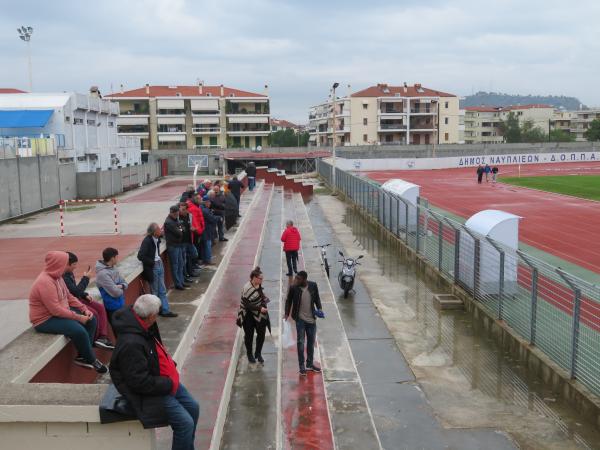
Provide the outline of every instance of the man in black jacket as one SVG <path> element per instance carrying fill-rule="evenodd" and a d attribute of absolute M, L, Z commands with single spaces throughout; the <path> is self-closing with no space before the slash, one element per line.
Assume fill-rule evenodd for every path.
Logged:
<path fill-rule="evenodd" d="M 316 337 L 316 311 L 321 311 L 322 308 L 317 283 L 307 280 L 307 273 L 304 271 L 299 271 L 296 276 L 293 284 L 290 288 L 286 299 L 284 320 L 288 320 L 290 313 L 296 323 L 297 337 L 297 347 L 300 376 L 306 376 L 306 371 L 321 372 L 320 368 L 314 364 L 313 360 L 314 350 L 314 345 Z M 305 367 L 304 348 L 304 344 L 306 336 L 306 365 Z"/>
<path fill-rule="evenodd" d="M 251 192 L 254 189 L 255 185 L 256 171 L 256 167 L 254 162 L 249 162 L 245 170 L 246 174 L 248 178 L 248 187 Z"/>
<path fill-rule="evenodd" d="M 170 212 L 164 223 L 164 231 L 168 254 L 171 266 L 171 271 L 174 281 L 175 289 L 182 290 L 189 288 L 189 284 L 186 284 L 184 278 L 184 251 L 183 238 L 184 228 L 179 218 L 179 205 L 174 205 L 170 207 Z"/>
<path fill-rule="evenodd" d="M 239 210 L 239 206 L 241 197 L 241 193 L 243 185 L 238 179 L 236 175 L 233 175 L 231 179 L 228 183 L 228 187 L 230 192 L 232 193 L 236 200 L 238 205 Z"/>
<path fill-rule="evenodd" d="M 205 228 L 201 236 L 202 256 L 204 259 L 203 263 L 206 265 L 213 265 L 212 258 L 212 241 L 214 238 L 215 228 L 220 218 L 214 215 L 210 209 L 211 203 L 207 196 L 203 198 L 203 202 L 199 205 L 202 212 L 205 224 Z"/>
<path fill-rule="evenodd" d="M 164 278 L 164 266 L 160 254 L 160 247 L 162 232 L 157 223 L 151 223 L 147 229 L 147 234 L 143 240 L 137 255 L 138 260 L 142 262 L 143 267 L 142 278 L 147 281 L 151 288 L 151 292 L 161 300 L 161 308 L 160 315 L 164 317 L 177 317 L 178 315 L 170 310 Z"/>
<path fill-rule="evenodd" d="M 208 193 L 211 203 L 211 209 L 214 215 L 219 218 L 219 222 L 217 222 L 217 228 L 219 240 L 220 242 L 228 241 L 228 239 L 224 237 L 224 228 L 225 206 L 225 198 L 223 194 L 220 189 L 220 185 L 215 185 L 212 190 Z"/>
<path fill-rule="evenodd" d="M 194 449 L 194 437 L 199 414 L 199 406 L 180 381 L 176 365 L 163 345 L 156 321 L 161 304 L 160 299 L 152 294 L 146 294 L 139 297 L 131 308 L 125 307 L 116 312 L 113 317 L 113 325 L 117 331 L 118 337 L 117 344 L 110 362 L 110 376 L 119 393 L 125 397 L 138 418 L 146 429 L 169 424 L 173 430 L 173 449 Z"/>

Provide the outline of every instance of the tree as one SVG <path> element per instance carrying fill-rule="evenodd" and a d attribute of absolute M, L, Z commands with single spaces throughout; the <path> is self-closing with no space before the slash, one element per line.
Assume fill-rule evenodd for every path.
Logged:
<path fill-rule="evenodd" d="M 290 147 L 307 146 L 309 137 L 309 134 L 305 132 L 303 133 L 297 133 L 290 129 L 286 129 L 284 130 L 279 130 L 271 134 L 271 145 L 275 147 Z"/>
<path fill-rule="evenodd" d="M 521 142 L 527 143 L 531 143 L 544 142 L 548 140 L 546 133 L 538 127 L 536 127 L 533 121 L 528 120 L 523 123 L 520 129 L 521 138 Z"/>
<path fill-rule="evenodd" d="M 584 137 L 589 141 L 600 141 L 600 119 L 596 119 L 591 122 L 589 127 L 585 133 L 584 132 Z"/>
<path fill-rule="evenodd" d="M 521 130 L 519 126 L 519 122 L 518 118 L 514 112 L 510 112 L 507 117 L 505 121 L 500 121 L 500 128 L 503 134 L 506 143 L 517 143 L 521 142 Z"/>
<path fill-rule="evenodd" d="M 569 132 L 565 130 L 559 129 L 555 129 L 550 131 L 549 136 L 549 141 L 554 142 L 571 142 L 575 140 L 575 136 L 573 135 Z"/>

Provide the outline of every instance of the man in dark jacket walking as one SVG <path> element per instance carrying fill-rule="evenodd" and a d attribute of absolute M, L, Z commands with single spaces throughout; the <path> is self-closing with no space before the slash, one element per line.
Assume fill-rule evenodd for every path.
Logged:
<path fill-rule="evenodd" d="M 241 193 L 243 186 L 243 185 L 238 179 L 236 175 L 234 175 L 228 183 L 228 187 L 230 192 L 232 193 L 236 200 L 239 208 L 240 201 L 241 197 Z"/>
<path fill-rule="evenodd" d="M 160 254 L 160 248 L 162 232 L 157 223 L 151 223 L 147 229 L 147 234 L 143 240 L 137 255 L 138 260 L 142 262 L 143 267 L 142 278 L 147 281 L 151 288 L 151 292 L 161 300 L 161 308 L 160 315 L 164 317 L 177 317 L 177 314 L 170 311 L 170 310 L 164 278 L 164 266 Z"/>
<path fill-rule="evenodd" d="M 248 178 L 248 188 L 251 192 L 254 189 L 255 185 L 256 171 L 256 167 L 254 162 L 249 162 L 245 170 L 246 174 Z"/>
<path fill-rule="evenodd" d="M 175 363 L 163 345 L 156 321 L 161 304 L 160 298 L 150 294 L 146 294 L 139 297 L 131 308 L 123 308 L 114 314 L 114 324 L 119 336 L 110 364 L 110 376 L 119 393 L 127 399 L 136 415 L 146 429 L 169 424 L 173 430 L 173 438 L 172 449 L 193 449 L 195 432 L 199 416 L 199 405 L 182 384 Z"/>
<path fill-rule="evenodd" d="M 296 323 L 297 337 L 297 347 L 300 376 L 306 376 L 307 370 L 312 371 L 317 373 L 321 371 L 320 367 L 316 366 L 313 361 L 314 349 L 314 345 L 316 337 L 316 320 L 317 312 L 320 314 L 322 308 L 317 283 L 307 280 L 307 273 L 304 271 L 299 271 L 295 277 L 294 284 L 290 288 L 286 299 L 284 320 L 288 320 L 290 313 Z M 305 366 L 304 347 L 305 337 L 306 339 L 306 364 Z"/>
<path fill-rule="evenodd" d="M 179 217 L 179 205 L 174 205 L 170 207 L 170 212 L 164 223 L 164 231 L 171 268 L 172 275 L 174 280 L 175 289 L 180 290 L 184 290 L 190 286 L 184 282 L 184 253 L 183 237 L 184 229 Z"/>

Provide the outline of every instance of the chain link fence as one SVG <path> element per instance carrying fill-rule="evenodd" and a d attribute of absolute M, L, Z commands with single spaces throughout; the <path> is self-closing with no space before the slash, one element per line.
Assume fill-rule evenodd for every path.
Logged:
<path fill-rule="evenodd" d="M 417 253 L 423 257 L 445 277 L 463 288 L 493 317 L 503 321 L 519 336 L 538 348 L 550 359 L 595 394 L 600 396 L 600 287 L 583 280 L 532 256 L 469 230 L 461 224 L 432 210 L 425 199 L 419 198 L 416 205 L 383 189 L 376 182 L 336 169 L 335 176 L 335 187 L 365 212 Z M 317 159 L 317 172 L 331 186 L 333 182 L 332 165 Z"/>

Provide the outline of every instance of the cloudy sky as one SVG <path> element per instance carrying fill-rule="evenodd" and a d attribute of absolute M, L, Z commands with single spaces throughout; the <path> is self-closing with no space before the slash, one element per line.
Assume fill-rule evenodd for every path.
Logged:
<path fill-rule="evenodd" d="M 319 0 L 286 1 L 282 0 L 78 0 L 0 0 L 0 53 L 2 57 L 0 87 L 27 88 L 26 45 L 18 39 L 16 29 L 20 24 L 35 27 L 32 42 L 34 91 L 85 90 L 97 84 L 105 94 L 123 84 L 126 90 L 148 84 L 194 84 L 197 80 L 260 92 L 265 84 L 269 84 L 273 116 L 306 123 L 308 106 L 325 99 L 334 80 L 354 91 L 382 81 L 393 84 L 421 82 L 425 86 L 466 96 L 479 90 L 526 94 L 574 95 L 587 105 L 600 105 L 600 90 L 597 86 L 600 73 L 600 2 L 595 0 L 562 1 L 548 0 L 397 0 L 393 1 Z"/>

